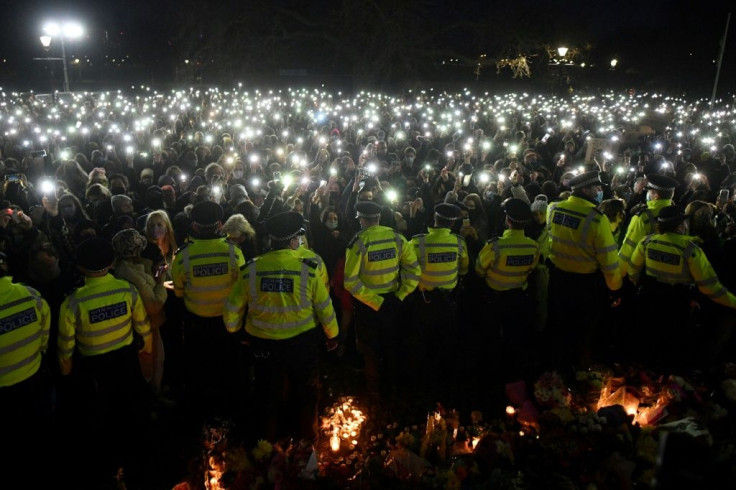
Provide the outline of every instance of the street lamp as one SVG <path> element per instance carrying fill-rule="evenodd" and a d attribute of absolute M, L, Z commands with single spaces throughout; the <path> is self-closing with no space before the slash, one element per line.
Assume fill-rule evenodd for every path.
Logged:
<path fill-rule="evenodd" d="M 74 39 L 81 37 L 83 33 L 82 25 L 74 22 L 67 22 L 60 24 L 54 22 L 50 22 L 44 25 L 43 30 L 44 34 L 40 38 L 42 44 L 44 49 L 48 50 L 53 37 L 59 37 L 61 44 L 61 49 L 62 53 L 61 60 L 63 64 L 64 80 L 64 91 L 69 93 L 69 82 L 65 49 L 65 38 Z"/>
<path fill-rule="evenodd" d="M 568 51 L 568 48 L 566 47 L 558 47 L 557 50 L 558 53 L 561 58 L 564 58 L 566 55 Z"/>
<path fill-rule="evenodd" d="M 613 58 L 610 62 L 611 69 L 614 70 L 618 63 L 618 60 L 615 58 Z"/>

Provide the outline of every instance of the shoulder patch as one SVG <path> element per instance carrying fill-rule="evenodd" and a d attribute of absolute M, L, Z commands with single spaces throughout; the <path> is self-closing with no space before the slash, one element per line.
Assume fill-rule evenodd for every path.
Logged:
<path fill-rule="evenodd" d="M 646 204 L 644 203 L 640 203 L 633 207 L 630 214 L 638 216 L 648 209 Z"/>
<path fill-rule="evenodd" d="M 311 258 L 304 258 L 300 260 L 308 266 L 314 269 L 318 268 L 319 263 L 315 260 Z"/>
<path fill-rule="evenodd" d="M 347 247 L 349 248 L 353 246 L 360 236 L 360 232 L 357 232 L 348 243 Z"/>

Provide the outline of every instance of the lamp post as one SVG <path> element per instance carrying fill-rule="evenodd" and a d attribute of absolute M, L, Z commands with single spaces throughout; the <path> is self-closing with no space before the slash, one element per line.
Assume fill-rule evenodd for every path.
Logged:
<path fill-rule="evenodd" d="M 48 50 L 53 37 L 59 37 L 61 45 L 61 60 L 63 64 L 64 82 L 64 92 L 70 91 L 65 48 L 65 38 L 74 39 L 79 37 L 83 34 L 83 30 L 80 24 L 72 22 L 67 22 L 60 24 L 53 22 L 48 22 L 43 28 L 44 35 L 41 36 L 40 39 L 44 49 Z"/>
<path fill-rule="evenodd" d="M 615 58 L 613 58 L 610 62 L 611 70 L 614 70 L 616 67 L 618 63 L 618 60 Z"/>

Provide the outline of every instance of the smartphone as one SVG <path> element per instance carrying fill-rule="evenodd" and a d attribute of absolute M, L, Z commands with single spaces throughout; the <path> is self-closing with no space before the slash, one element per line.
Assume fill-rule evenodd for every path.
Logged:
<path fill-rule="evenodd" d="M 46 156 L 47 155 L 45 150 L 40 150 L 38 151 L 32 151 L 30 154 L 31 157 L 36 158 L 41 158 Z"/>
<path fill-rule="evenodd" d="M 273 174 L 273 178 L 275 182 L 279 182 L 281 179 L 281 172 L 279 171 L 275 171 Z"/>
<path fill-rule="evenodd" d="M 548 134 L 547 132 L 544 137 L 541 140 L 542 143 L 546 143 L 548 140 L 550 136 L 549 132 Z"/>
<path fill-rule="evenodd" d="M 158 279 L 161 275 L 165 273 L 168 268 L 168 264 L 163 264 L 157 267 L 156 268 L 154 274 L 154 278 Z"/>
<path fill-rule="evenodd" d="M 16 173 L 10 173 L 5 175 L 5 179 L 9 182 L 20 182 L 21 178 L 20 174 Z"/>
<path fill-rule="evenodd" d="M 729 189 L 721 189 L 719 195 L 719 199 L 721 204 L 725 204 L 729 199 L 730 192 Z"/>
<path fill-rule="evenodd" d="M 470 175 L 465 175 L 463 178 L 463 186 L 466 187 L 470 184 L 470 181 L 472 177 L 472 175 L 468 174 Z"/>

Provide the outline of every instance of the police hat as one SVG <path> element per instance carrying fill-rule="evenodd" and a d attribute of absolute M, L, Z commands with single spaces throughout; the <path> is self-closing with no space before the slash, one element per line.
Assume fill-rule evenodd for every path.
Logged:
<path fill-rule="evenodd" d="M 443 219 L 452 221 L 457 220 L 461 216 L 462 210 L 457 206 L 453 204 L 445 203 L 441 203 L 434 206 L 434 211 L 436 216 Z"/>
<path fill-rule="evenodd" d="M 366 200 L 368 201 L 360 201 L 356 202 L 355 207 L 356 213 L 356 217 L 360 217 L 372 219 L 379 218 L 381 215 L 381 210 L 382 206 L 376 202 Z"/>
<path fill-rule="evenodd" d="M 223 216 L 223 211 L 220 205 L 212 201 L 207 200 L 198 203 L 193 206 L 191 213 L 192 222 L 200 226 L 208 226 L 213 225 L 221 221 Z"/>
<path fill-rule="evenodd" d="M 574 191 L 590 186 L 597 185 L 602 185 L 599 175 L 599 171 L 590 171 L 588 172 L 581 173 L 570 180 L 569 184 L 571 189 Z"/>
<path fill-rule="evenodd" d="M 77 264 L 89 272 L 101 272 L 110 266 L 114 259 L 114 253 L 112 245 L 106 240 L 96 237 L 85 240 L 79 244 L 77 251 Z"/>
<path fill-rule="evenodd" d="M 678 182 L 676 180 L 666 176 L 658 174 L 651 174 L 646 176 L 648 183 L 645 188 L 660 191 L 674 191 L 676 187 Z"/>
<path fill-rule="evenodd" d="M 272 240 L 281 242 L 289 240 L 297 236 L 303 235 L 306 232 L 304 226 L 305 221 L 303 217 L 300 213 L 290 211 L 277 214 L 266 220 L 264 224 L 267 232 Z"/>
<path fill-rule="evenodd" d="M 661 209 L 657 218 L 657 222 L 662 223 L 679 223 L 690 217 L 686 215 L 681 207 L 673 205 L 674 206 L 668 206 Z"/>
<path fill-rule="evenodd" d="M 517 223 L 526 223 L 532 219 L 532 213 L 529 204 L 522 200 L 517 198 L 510 198 L 503 203 L 503 210 L 510 221 Z"/>

